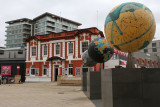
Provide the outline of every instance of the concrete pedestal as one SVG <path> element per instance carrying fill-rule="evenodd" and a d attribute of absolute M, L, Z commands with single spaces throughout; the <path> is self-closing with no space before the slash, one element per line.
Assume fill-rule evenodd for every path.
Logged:
<path fill-rule="evenodd" d="M 82 72 L 82 91 L 87 91 L 87 72 Z"/>
<path fill-rule="evenodd" d="M 87 94 L 88 98 L 93 99 L 101 99 L 101 72 L 87 72 Z"/>
<path fill-rule="evenodd" d="M 102 80 L 102 99 L 103 107 L 160 107 L 160 68 L 125 68 L 127 69 L 119 68 L 112 68 L 114 69 L 109 69 L 103 70 L 101 74 Z"/>

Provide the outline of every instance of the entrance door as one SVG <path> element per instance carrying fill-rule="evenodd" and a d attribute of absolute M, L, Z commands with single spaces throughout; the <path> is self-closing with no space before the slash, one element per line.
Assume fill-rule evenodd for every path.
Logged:
<path fill-rule="evenodd" d="M 59 66 L 57 65 L 56 64 L 54 68 L 55 78 L 54 76 L 55 80 L 56 82 L 57 80 L 58 73 L 59 69 Z"/>

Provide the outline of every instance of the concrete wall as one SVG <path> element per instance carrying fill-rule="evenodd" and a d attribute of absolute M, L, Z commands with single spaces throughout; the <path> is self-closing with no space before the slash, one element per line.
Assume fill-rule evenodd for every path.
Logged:
<path fill-rule="evenodd" d="M 12 60 L 16 59 L 15 60 L 21 59 L 25 59 L 26 57 L 26 52 L 23 48 L 23 50 L 19 49 L 13 50 L 15 49 L 10 50 L 0 49 L 0 51 L 4 51 L 4 53 L 2 54 L 0 54 L 0 59 L 3 60 L 1 59 L 6 60 L 12 59 Z M 20 51 L 24 51 L 23 52 L 22 54 L 17 53 Z"/>
<path fill-rule="evenodd" d="M 87 91 L 87 72 L 82 72 L 82 91 Z"/>
<path fill-rule="evenodd" d="M 87 94 L 88 98 L 93 99 L 101 99 L 101 72 L 97 72 L 93 71 L 95 72 L 87 72 Z"/>
<path fill-rule="evenodd" d="M 132 69 L 126 68 L 128 69 L 118 68 L 112 68 L 114 69 L 109 69 L 103 70 L 101 75 L 102 77 L 102 97 L 103 107 L 160 107 L 160 68 L 146 68 L 148 69 L 140 68 L 136 68 Z"/>

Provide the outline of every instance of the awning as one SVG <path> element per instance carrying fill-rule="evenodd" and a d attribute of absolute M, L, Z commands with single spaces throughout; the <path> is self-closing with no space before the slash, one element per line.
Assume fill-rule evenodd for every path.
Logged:
<path fill-rule="evenodd" d="M 63 58 L 56 56 L 54 56 L 49 58 L 45 61 L 49 61 L 58 60 L 62 61 L 66 59 L 61 59 Z"/>

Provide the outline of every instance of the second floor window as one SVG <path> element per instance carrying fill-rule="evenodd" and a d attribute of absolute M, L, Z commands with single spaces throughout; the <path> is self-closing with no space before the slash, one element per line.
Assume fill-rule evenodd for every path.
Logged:
<path fill-rule="evenodd" d="M 68 54 L 73 54 L 73 43 L 68 43 Z"/>
<path fill-rule="evenodd" d="M 32 47 L 32 56 L 36 56 L 36 47 Z"/>
<path fill-rule="evenodd" d="M 44 51 L 43 55 L 48 55 L 48 46 L 46 45 L 45 44 L 43 48 L 44 48 L 43 52 Z"/>
<path fill-rule="evenodd" d="M 60 54 L 60 44 L 56 44 L 56 55 Z"/>
<path fill-rule="evenodd" d="M 156 43 L 152 43 L 152 47 L 156 47 Z"/>
<path fill-rule="evenodd" d="M 152 48 L 152 52 L 157 52 L 157 48 Z"/>
<path fill-rule="evenodd" d="M 86 41 L 87 42 L 82 42 L 82 53 L 85 52 L 88 48 L 88 42 Z"/>

